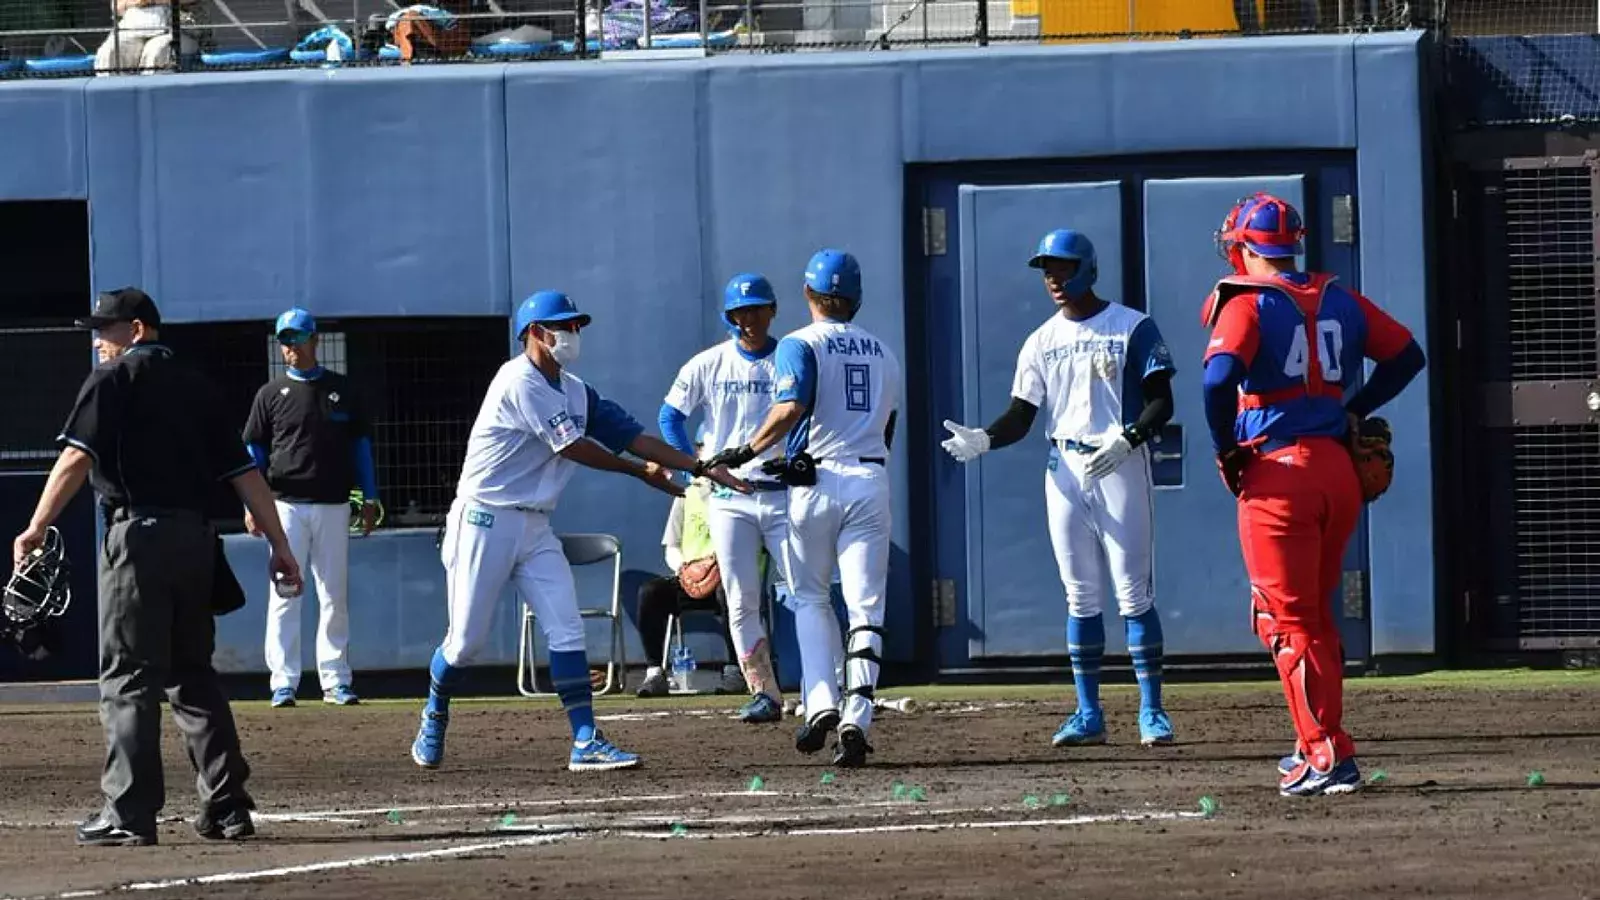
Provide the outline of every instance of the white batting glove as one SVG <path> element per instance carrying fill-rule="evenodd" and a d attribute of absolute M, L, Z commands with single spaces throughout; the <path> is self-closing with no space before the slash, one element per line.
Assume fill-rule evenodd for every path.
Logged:
<path fill-rule="evenodd" d="M 990 436 L 982 429 L 969 428 L 947 419 L 943 423 L 952 436 L 942 442 L 941 446 L 958 461 L 964 463 L 970 462 L 989 450 L 991 445 Z"/>
<path fill-rule="evenodd" d="M 1125 435 L 1119 434 L 1091 456 L 1085 467 L 1085 476 L 1091 480 L 1097 480 L 1111 473 L 1131 454 L 1133 448 Z"/>

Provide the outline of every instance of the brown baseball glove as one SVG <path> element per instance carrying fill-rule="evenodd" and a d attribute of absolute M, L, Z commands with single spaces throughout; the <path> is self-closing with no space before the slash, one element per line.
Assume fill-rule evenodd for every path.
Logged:
<path fill-rule="evenodd" d="M 684 563 L 680 568 L 678 576 L 681 587 L 688 596 L 694 599 L 704 599 L 713 595 L 721 585 L 720 571 L 715 556 L 710 556 Z"/>
<path fill-rule="evenodd" d="M 1349 447 L 1365 502 L 1371 502 L 1387 491 L 1392 484 L 1394 468 L 1394 457 L 1391 450 L 1392 433 L 1389 424 L 1381 417 L 1372 417 L 1355 422 L 1348 433 Z"/>

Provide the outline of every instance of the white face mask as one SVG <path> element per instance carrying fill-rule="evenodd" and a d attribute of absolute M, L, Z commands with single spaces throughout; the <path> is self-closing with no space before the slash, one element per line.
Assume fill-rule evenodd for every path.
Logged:
<path fill-rule="evenodd" d="M 558 331 L 552 331 L 554 342 L 549 348 L 552 357 L 563 369 L 575 365 L 580 356 L 581 346 L 580 334 L 574 332 Z"/>

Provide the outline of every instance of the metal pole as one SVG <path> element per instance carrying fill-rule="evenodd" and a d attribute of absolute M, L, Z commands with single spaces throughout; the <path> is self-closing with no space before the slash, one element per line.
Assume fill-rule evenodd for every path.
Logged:
<path fill-rule="evenodd" d="M 575 49 L 578 59 L 587 59 L 587 0 L 575 0 L 574 6 L 575 10 Z"/>
<path fill-rule="evenodd" d="M 1128 0 L 1127 9 L 1128 37 L 1131 39 L 1135 36 L 1135 31 L 1136 9 L 1135 11 L 1136 0 Z"/>
<path fill-rule="evenodd" d="M 700 0 L 699 9 L 701 48 L 709 54 L 708 0 Z"/>
<path fill-rule="evenodd" d="M 174 70 L 181 72 L 184 68 L 184 60 L 182 52 L 182 31 L 180 7 L 180 0 L 171 0 L 170 10 L 171 50 Z"/>
<path fill-rule="evenodd" d="M 116 0 L 107 0 L 110 7 L 112 24 L 111 39 L 113 50 L 113 57 L 111 69 L 113 73 L 120 71 L 122 67 L 122 59 L 120 51 L 120 38 L 119 17 L 116 7 Z"/>
<path fill-rule="evenodd" d="M 980 47 L 989 45 L 989 0 L 978 0 L 977 7 L 977 43 Z"/>
<path fill-rule="evenodd" d="M 646 49 L 650 48 L 652 44 L 653 28 L 652 22 L 653 0 L 642 0 L 643 16 L 643 31 L 642 48 Z"/>

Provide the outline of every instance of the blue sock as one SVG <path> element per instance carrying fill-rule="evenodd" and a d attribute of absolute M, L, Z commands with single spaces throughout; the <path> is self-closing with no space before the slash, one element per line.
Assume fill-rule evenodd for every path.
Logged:
<path fill-rule="evenodd" d="M 1105 639 L 1103 619 L 1099 614 L 1089 617 L 1069 616 L 1067 632 L 1068 649 L 1071 662 L 1079 710 L 1097 712 L 1100 708 L 1099 687 Z"/>
<path fill-rule="evenodd" d="M 1125 619 L 1127 643 L 1140 690 L 1142 709 L 1159 709 L 1162 705 L 1163 636 L 1157 609 L 1153 606 L 1140 615 Z"/>
<path fill-rule="evenodd" d="M 426 711 L 432 713 L 448 713 L 450 700 L 454 687 L 459 680 L 461 670 L 448 664 L 445 659 L 441 648 L 436 648 L 430 663 L 430 685 Z"/>
<path fill-rule="evenodd" d="M 553 685 L 568 716 L 576 744 L 586 743 L 594 737 L 595 727 L 592 705 L 592 687 L 590 683 L 586 650 L 570 651 L 551 651 L 550 656 L 550 672 Z"/>

